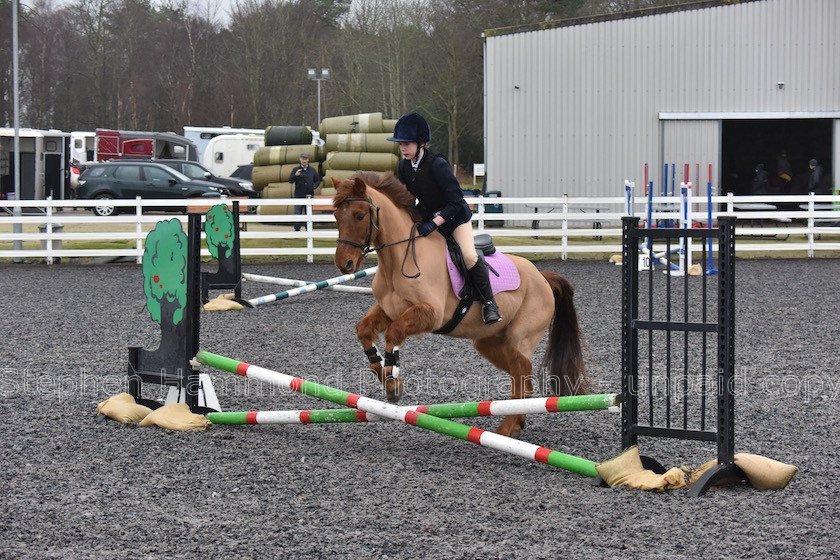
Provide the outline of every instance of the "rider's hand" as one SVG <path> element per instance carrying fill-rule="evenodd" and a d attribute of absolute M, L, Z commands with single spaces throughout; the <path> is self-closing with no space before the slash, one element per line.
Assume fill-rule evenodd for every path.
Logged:
<path fill-rule="evenodd" d="M 422 223 L 417 226 L 417 231 L 418 235 L 423 237 L 427 236 L 435 230 L 439 226 L 432 220 Z"/>

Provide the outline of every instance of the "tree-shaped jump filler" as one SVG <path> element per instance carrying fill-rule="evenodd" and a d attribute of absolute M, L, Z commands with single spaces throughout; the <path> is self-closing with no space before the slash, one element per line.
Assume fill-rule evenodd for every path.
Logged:
<path fill-rule="evenodd" d="M 230 209 L 226 204 L 219 204 L 211 208 L 207 213 L 205 223 L 205 230 L 207 246 L 212 256 L 219 260 L 230 257 L 233 250 L 236 232 L 233 214 Z"/>
<path fill-rule="evenodd" d="M 147 307 L 153 320 L 163 327 L 167 324 L 178 325 L 182 319 L 187 300 L 187 252 L 188 240 L 179 220 L 174 219 L 158 222 L 155 228 L 147 235 L 143 262 L 144 286 Z"/>

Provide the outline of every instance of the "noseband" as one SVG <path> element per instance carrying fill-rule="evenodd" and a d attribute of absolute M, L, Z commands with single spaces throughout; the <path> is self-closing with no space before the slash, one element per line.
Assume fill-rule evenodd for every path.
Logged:
<path fill-rule="evenodd" d="M 371 198 L 350 197 L 343 200 L 340 204 L 348 202 L 366 202 L 369 206 L 369 228 L 366 237 L 365 242 L 361 243 L 351 239 L 341 238 L 337 238 L 337 243 L 343 243 L 361 249 L 364 256 L 377 250 L 377 248 L 371 248 L 371 243 L 374 229 L 379 230 L 379 207 L 374 205 Z M 374 208 L 376 211 L 376 217 L 374 220 Z"/>

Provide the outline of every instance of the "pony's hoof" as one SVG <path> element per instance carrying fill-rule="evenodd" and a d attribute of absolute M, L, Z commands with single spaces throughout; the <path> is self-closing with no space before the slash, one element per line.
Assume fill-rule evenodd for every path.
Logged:
<path fill-rule="evenodd" d="M 496 430 L 497 434 L 512 438 L 516 438 L 521 434 L 522 430 L 521 428 L 517 426 L 509 430 L 503 429 L 501 427 Z"/>
<path fill-rule="evenodd" d="M 403 392 L 403 384 L 401 379 L 389 378 L 384 382 L 384 387 L 386 394 L 387 400 L 392 403 L 396 403 L 401 399 Z"/>
<path fill-rule="evenodd" d="M 513 438 L 516 438 L 523 430 L 525 426 L 525 422 L 524 418 L 512 417 L 507 417 L 497 429 L 495 433 Z"/>

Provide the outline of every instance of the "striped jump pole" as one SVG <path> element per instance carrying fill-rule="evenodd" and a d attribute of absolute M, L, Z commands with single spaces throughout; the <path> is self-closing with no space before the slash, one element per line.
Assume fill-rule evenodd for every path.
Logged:
<path fill-rule="evenodd" d="M 253 308 L 265 304 L 322 289 L 338 284 L 372 275 L 377 272 L 379 266 L 374 266 L 357 272 L 341 276 L 318 282 L 312 283 L 293 289 L 243 301 L 242 303 L 249 307 Z"/>
<path fill-rule="evenodd" d="M 267 283 L 286 286 L 296 286 L 298 287 L 305 286 L 312 283 L 302 280 L 293 279 L 278 277 L 273 277 L 248 273 L 243 273 L 242 276 L 245 280 L 256 282 Z M 336 285 L 324 288 L 325 290 L 349 292 L 354 293 L 372 294 L 372 289 L 369 287 Z"/>
<path fill-rule="evenodd" d="M 518 414 L 532 414 L 581 411 L 606 410 L 619 410 L 620 394 L 601 394 L 558 397 L 518 399 L 460 403 L 447 403 L 398 407 L 402 414 L 411 411 L 424 413 L 440 418 L 461 418 Z M 212 412 L 207 414 L 207 418 L 214 424 L 234 425 L 259 424 L 310 424 L 378 422 L 390 419 L 355 409 L 323 409 L 318 410 Z"/>
<path fill-rule="evenodd" d="M 397 420 L 432 431 L 481 445 L 594 478 L 598 476 L 595 462 L 469 426 L 421 412 L 410 410 L 406 411 L 395 405 L 340 390 L 207 352 L 201 351 L 196 356 L 198 362 L 215 368 L 283 387 L 311 396 L 393 420 Z"/>

